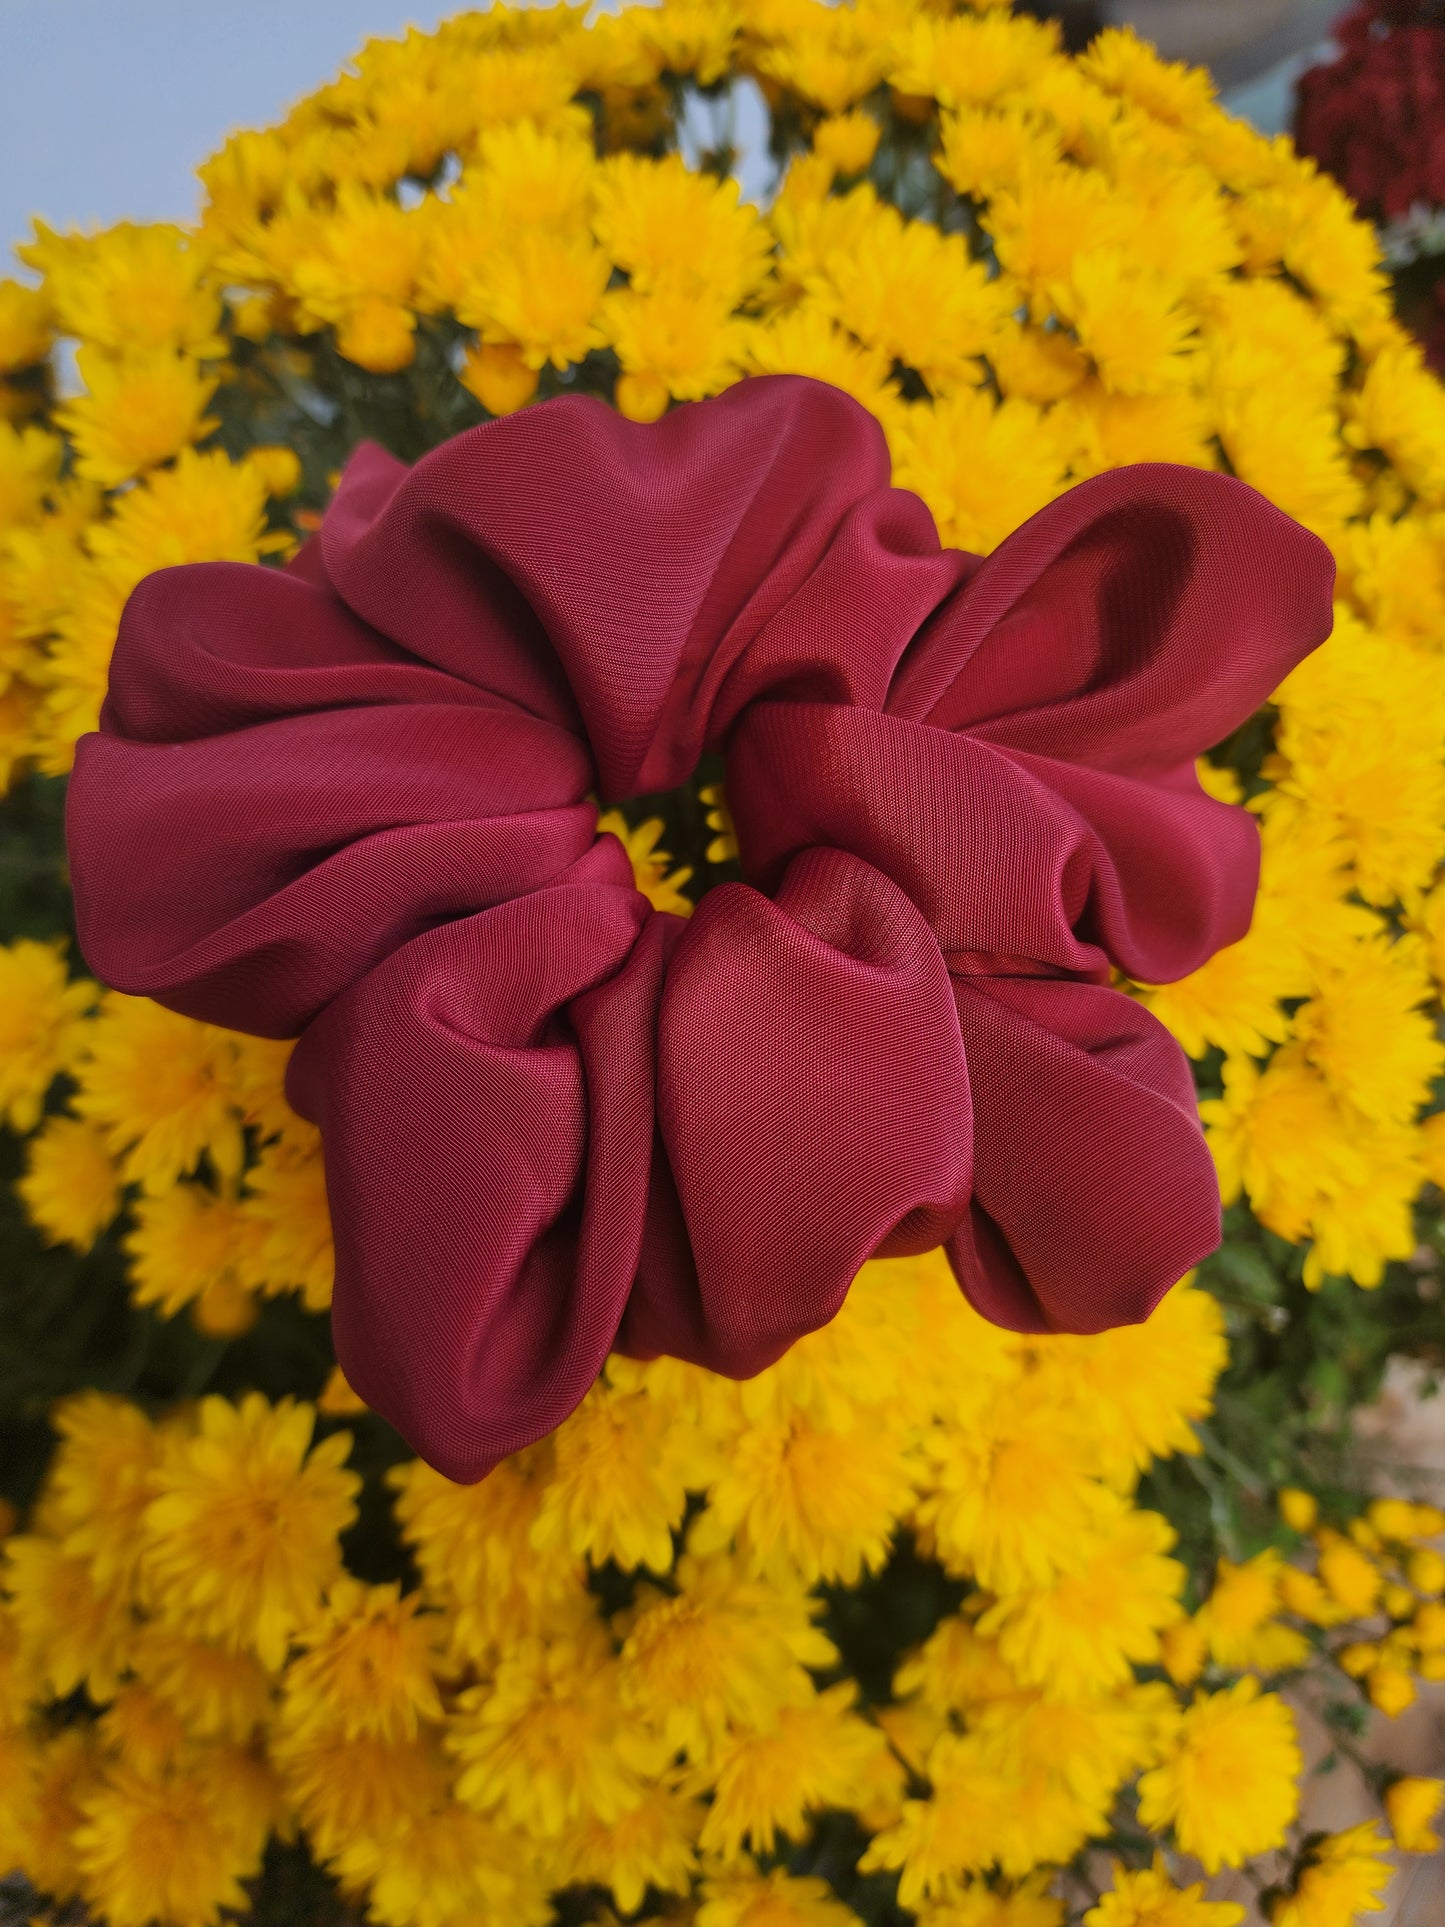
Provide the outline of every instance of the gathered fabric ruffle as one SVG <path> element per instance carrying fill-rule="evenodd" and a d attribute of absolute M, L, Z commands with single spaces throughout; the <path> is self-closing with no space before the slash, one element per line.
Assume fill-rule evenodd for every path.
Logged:
<path fill-rule="evenodd" d="M 750 1376 L 834 1315 L 863 1262 L 942 1246 L 977 1309 L 1013 1330 L 1090 1332 L 1138 1319 L 1219 1240 L 1219 1197 L 1186 1059 L 1156 1019 L 1111 982 L 1177 980 L 1247 931 L 1258 881 L 1258 836 L 1251 816 L 1202 792 L 1193 762 L 1248 717 L 1330 628 L 1333 567 L 1326 547 L 1237 480 L 1164 464 L 1121 469 L 1074 487 L 982 559 L 942 548 L 925 505 L 891 485 L 883 432 L 862 408 L 822 382 L 760 377 L 643 427 L 582 396 L 550 401 L 460 435 L 408 468 L 373 446 L 353 456 L 318 534 L 286 569 L 210 562 L 152 574 L 127 603 L 99 732 L 81 741 L 67 811 L 81 948 L 106 983 L 239 1031 L 296 1038 L 287 1095 L 321 1130 L 337 1257 L 333 1335 L 346 1378 L 428 1461 L 455 1479 L 475 1479 L 571 1412 L 614 1347 Z M 713 887 L 688 920 L 651 908 L 617 839 L 596 834 L 597 805 L 672 789 L 720 751 L 744 881 Z"/>

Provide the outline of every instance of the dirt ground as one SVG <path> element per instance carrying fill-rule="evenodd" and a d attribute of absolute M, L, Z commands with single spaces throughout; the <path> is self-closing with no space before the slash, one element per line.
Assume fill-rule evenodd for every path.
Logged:
<path fill-rule="evenodd" d="M 1430 1397 L 1428 1381 L 1417 1368 L 1399 1360 L 1391 1367 L 1380 1401 L 1357 1419 L 1357 1429 L 1375 1469 L 1374 1488 L 1445 1504 L 1445 1392 Z M 1363 1755 L 1412 1774 L 1445 1778 L 1445 1684 L 1424 1685 L 1415 1704 L 1393 1720 L 1376 1713 L 1360 1744 Z M 1332 1749 L 1325 1729 L 1307 1707 L 1295 1699 L 1307 1761 L 1312 1770 L 1307 1781 L 1303 1817 L 1306 1828 L 1335 1832 L 1379 1815 L 1378 1809 L 1357 1767 L 1345 1762 L 1326 1772 L 1316 1770 Z M 1401 1855 L 1384 1913 L 1360 1917 L 1372 1927 L 1445 1927 L 1445 1852 L 1428 1855 Z M 1252 1888 L 1239 1876 L 1228 1876 L 1211 1883 L 1212 1897 L 1237 1900 L 1249 1908 L 1249 1927 L 1260 1921 Z"/>

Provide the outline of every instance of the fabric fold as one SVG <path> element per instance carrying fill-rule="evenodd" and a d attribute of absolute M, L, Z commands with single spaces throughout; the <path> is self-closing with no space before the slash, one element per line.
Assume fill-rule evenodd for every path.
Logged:
<path fill-rule="evenodd" d="M 862 1263 L 877 1251 L 924 1251 L 942 1243 L 968 1202 L 972 1149 L 969 1077 L 946 969 L 929 924 L 904 892 L 874 868 L 840 849 L 813 849 L 796 856 L 773 898 L 736 883 L 708 892 L 676 947 L 659 1012 L 658 1118 L 693 1256 L 704 1325 L 698 1361 L 742 1377 L 760 1371 L 797 1338 L 831 1320 Z M 685 1336 L 663 1333 L 656 1349 L 682 1352 Z"/>
<path fill-rule="evenodd" d="M 1107 987 L 1065 980 L 991 979 L 954 980 L 960 1028 L 973 1079 L 976 1137 L 972 1215 L 947 1246 L 960 1283 L 976 1308 L 995 1322 L 1018 1330 L 1092 1332 L 1143 1320 L 1182 1273 L 1219 1245 L 1221 1212 L 1211 1157 L 1198 1125 L 1193 1080 L 1177 1045 L 1149 1011 Z"/>
<path fill-rule="evenodd" d="M 286 1094 L 321 1129 L 340 1276 L 365 1287 L 338 1291 L 332 1313 L 337 1356 L 349 1381 L 373 1408 L 394 1417 L 416 1450 L 451 1478 L 476 1479 L 504 1456 L 555 1427 L 583 1397 L 612 1345 L 636 1263 L 626 1246 L 599 1237 L 595 1217 L 625 1200 L 630 1134 L 589 1129 L 587 1066 L 566 1006 L 597 991 L 627 965 L 648 908 L 611 864 L 597 863 L 592 877 L 550 886 L 414 938 L 361 978 L 306 1029 L 290 1061 Z M 609 1071 L 615 1091 L 627 1088 L 626 1067 L 614 1061 Z M 609 1087 L 593 1077 L 594 1101 Z"/>

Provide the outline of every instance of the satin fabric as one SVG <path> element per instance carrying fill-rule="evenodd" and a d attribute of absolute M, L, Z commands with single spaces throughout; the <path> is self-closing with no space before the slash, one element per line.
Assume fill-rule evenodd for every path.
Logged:
<path fill-rule="evenodd" d="M 1178 979 L 1248 929 L 1259 863 L 1252 818 L 1200 791 L 1193 759 L 1246 718 L 1329 629 L 1333 567 L 1324 546 L 1235 479 L 1160 464 L 1119 470 L 1073 488 L 982 560 L 942 548 L 923 502 L 894 487 L 877 422 L 836 389 L 774 376 L 639 427 L 587 397 L 558 399 L 471 430 L 407 468 L 373 446 L 354 455 L 316 538 L 286 570 L 222 563 L 165 569 L 140 584 L 125 610 L 100 729 L 80 742 L 67 819 L 82 950 L 104 981 L 202 1019 L 271 1037 L 297 1036 L 287 1095 L 321 1130 L 337 1252 L 334 1340 L 348 1380 L 431 1464 L 472 1480 L 571 1412 L 613 1347 L 750 1375 L 833 1316 L 865 1259 L 945 1246 L 964 1292 L 985 1315 L 1016 1330 L 1089 1332 L 1137 1319 L 1219 1239 L 1219 1200 L 1185 1058 L 1157 1021 L 1109 982 Z M 712 888 L 688 921 L 651 909 L 594 806 L 683 783 L 704 751 L 723 751 L 745 882 Z"/>

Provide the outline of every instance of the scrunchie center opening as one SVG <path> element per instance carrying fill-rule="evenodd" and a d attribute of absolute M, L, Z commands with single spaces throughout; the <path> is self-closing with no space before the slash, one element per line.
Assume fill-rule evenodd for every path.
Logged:
<path fill-rule="evenodd" d="M 723 789 L 724 756 L 711 753 L 703 755 L 686 781 L 672 789 L 629 797 L 599 812 L 599 833 L 617 829 L 619 817 L 630 834 L 629 854 L 645 894 L 654 894 L 644 883 L 644 871 L 667 908 L 679 893 L 694 907 L 706 893 L 723 883 L 740 881 L 742 876 L 731 819 Z M 670 880 L 676 888 L 664 888 Z"/>

